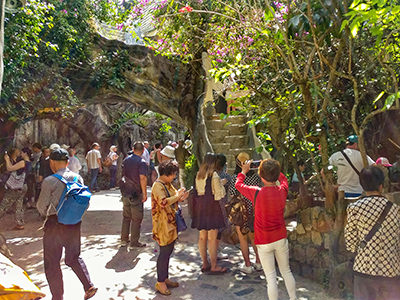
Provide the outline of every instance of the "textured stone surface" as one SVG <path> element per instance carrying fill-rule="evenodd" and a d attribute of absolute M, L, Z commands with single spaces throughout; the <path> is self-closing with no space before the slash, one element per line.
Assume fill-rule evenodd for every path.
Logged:
<path fill-rule="evenodd" d="M 323 239 L 321 233 L 316 231 L 311 231 L 311 239 L 314 245 L 321 246 L 323 243 Z"/>

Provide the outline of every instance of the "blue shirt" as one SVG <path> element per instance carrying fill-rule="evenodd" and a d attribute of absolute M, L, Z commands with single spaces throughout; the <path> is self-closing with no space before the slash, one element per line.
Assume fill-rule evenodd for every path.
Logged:
<path fill-rule="evenodd" d="M 147 165 L 143 158 L 138 156 L 134 154 L 132 154 L 123 160 L 122 167 L 122 174 L 127 177 L 140 187 L 140 175 L 148 176 L 147 175 Z"/>

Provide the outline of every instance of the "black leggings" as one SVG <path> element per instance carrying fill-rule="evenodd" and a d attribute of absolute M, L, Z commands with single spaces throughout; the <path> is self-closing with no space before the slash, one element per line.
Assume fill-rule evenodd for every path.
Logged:
<path fill-rule="evenodd" d="M 157 281 L 160 282 L 164 282 L 168 277 L 168 270 L 170 257 L 173 251 L 174 247 L 175 241 L 165 246 L 160 246 L 159 257 L 158 255 L 157 262 Z"/>

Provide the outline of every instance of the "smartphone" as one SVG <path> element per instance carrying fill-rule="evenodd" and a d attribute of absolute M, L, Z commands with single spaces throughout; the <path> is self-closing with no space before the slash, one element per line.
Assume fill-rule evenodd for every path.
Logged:
<path fill-rule="evenodd" d="M 258 161 L 252 161 L 250 164 L 250 168 L 253 169 L 258 168 L 260 166 L 261 162 L 261 160 L 256 160 Z"/>

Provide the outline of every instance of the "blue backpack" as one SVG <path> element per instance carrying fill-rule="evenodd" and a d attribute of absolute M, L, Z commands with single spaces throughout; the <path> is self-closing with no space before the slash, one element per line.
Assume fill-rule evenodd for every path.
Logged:
<path fill-rule="evenodd" d="M 90 189 L 86 186 L 81 184 L 78 180 L 78 176 L 74 177 L 73 181 L 68 181 L 64 178 L 56 173 L 52 175 L 63 182 L 66 186 L 61 196 L 58 204 L 56 208 L 58 220 L 58 222 L 67 225 L 73 225 L 79 223 L 81 220 L 83 215 L 89 207 L 89 203 L 91 196 Z"/>

